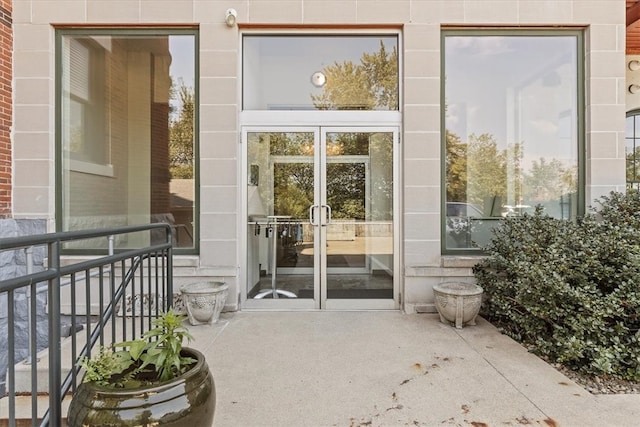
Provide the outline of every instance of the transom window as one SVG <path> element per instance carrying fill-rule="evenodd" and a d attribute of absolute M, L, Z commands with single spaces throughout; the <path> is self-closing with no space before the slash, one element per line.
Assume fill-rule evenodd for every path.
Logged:
<path fill-rule="evenodd" d="M 243 40 L 243 110 L 364 110 L 397 111 L 399 87 L 398 72 L 398 35 L 244 35 Z"/>
<path fill-rule="evenodd" d="M 582 36 L 578 31 L 456 31 L 445 31 L 443 36 L 444 70 L 442 81 L 444 109 L 444 163 L 445 179 L 443 195 L 443 245 L 445 251 L 477 249 L 489 241 L 492 229 L 502 218 L 532 212 L 538 204 L 551 217 L 570 219 L 579 214 L 581 180 L 579 170 L 581 107 Z"/>

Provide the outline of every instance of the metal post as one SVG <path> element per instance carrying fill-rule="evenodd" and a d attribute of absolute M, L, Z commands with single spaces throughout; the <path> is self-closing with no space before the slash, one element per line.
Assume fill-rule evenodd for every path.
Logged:
<path fill-rule="evenodd" d="M 167 259 L 166 270 L 162 273 L 167 275 L 167 294 L 165 297 L 167 301 L 167 309 L 172 308 L 174 300 L 173 287 L 173 276 L 172 272 L 173 270 L 173 244 L 172 246 L 173 238 L 172 229 L 169 227 L 166 228 L 167 236 L 167 241 L 170 245 L 167 251 Z"/>
<path fill-rule="evenodd" d="M 50 419 L 55 423 L 62 419 L 61 370 L 61 342 L 60 309 L 60 276 L 59 275 L 48 281 L 49 333 L 49 410 Z M 60 241 L 55 241 L 48 244 L 48 256 L 49 262 L 48 269 L 56 271 L 60 271 Z"/>
<path fill-rule="evenodd" d="M 37 340 L 37 335 L 34 339 L 32 332 L 33 321 L 32 320 L 32 315 L 31 298 L 32 288 L 36 284 L 31 284 L 26 289 L 26 293 L 28 332 L 27 359 L 26 357 L 25 364 L 29 365 L 33 363 L 35 351 L 32 348 L 33 339 Z M 33 247 L 31 246 L 24 249 L 25 253 L 26 274 L 28 275 L 33 273 Z M 40 359 L 35 359 L 36 364 Z M 37 342 L 35 346 L 37 348 Z"/>

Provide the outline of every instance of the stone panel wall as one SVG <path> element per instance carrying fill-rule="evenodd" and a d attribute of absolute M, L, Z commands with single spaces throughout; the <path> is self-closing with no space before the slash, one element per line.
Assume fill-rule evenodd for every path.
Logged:
<path fill-rule="evenodd" d="M 21 289 L 14 292 L 15 336 L 16 362 L 25 359 L 28 355 L 29 341 L 29 324 L 28 320 L 29 306 L 29 299 L 26 289 Z M 4 238 L 39 234 L 46 233 L 46 220 L 26 220 L 0 219 L 0 239 Z M 26 274 L 27 270 L 27 258 L 24 250 L 0 252 L 0 281 Z M 46 310 L 46 292 L 37 292 L 36 321 L 36 331 L 39 350 L 45 348 L 48 342 L 48 320 Z M 8 356 L 8 342 L 4 338 L 0 340 L 0 395 L 4 394 L 6 372 Z M 7 337 L 8 331 L 8 302 L 6 294 L 0 294 L 0 336 Z M 33 248 L 33 272 L 42 271 L 45 254 L 44 247 Z M 46 283 L 39 283 L 38 289 L 46 288 Z"/>

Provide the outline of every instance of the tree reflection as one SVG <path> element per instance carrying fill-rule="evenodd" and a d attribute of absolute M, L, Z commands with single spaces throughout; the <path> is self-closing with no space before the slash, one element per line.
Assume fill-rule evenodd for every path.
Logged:
<path fill-rule="evenodd" d="M 363 54 L 358 65 L 351 61 L 336 62 L 323 68 L 322 72 L 326 77 L 326 82 L 320 95 L 310 95 L 315 108 L 322 110 L 398 110 L 398 55 L 397 46 L 393 47 L 392 51 L 388 52 L 382 40 L 380 40 L 380 49 L 376 52 Z"/>
<path fill-rule="evenodd" d="M 501 207 L 543 204 L 549 207 L 561 203 L 563 198 L 577 191 L 577 165 L 567 165 L 559 159 L 542 157 L 529 161 L 529 167 L 525 169 L 524 156 L 525 152 L 523 143 L 508 144 L 505 148 L 501 149 L 492 134 L 470 135 L 467 142 L 463 142 L 459 136 L 447 130 L 446 135 L 446 192 L 447 202 L 464 202 L 485 210 L 485 216 L 496 216 L 495 211 L 487 209 L 487 203 L 493 204 L 498 201 Z"/>

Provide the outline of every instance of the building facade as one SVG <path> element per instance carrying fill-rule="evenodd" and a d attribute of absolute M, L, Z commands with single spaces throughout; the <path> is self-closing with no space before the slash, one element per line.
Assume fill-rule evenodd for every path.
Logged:
<path fill-rule="evenodd" d="M 583 214 L 598 196 L 625 189 L 625 121 L 627 90 L 625 63 L 625 1 L 548 0 L 242 0 L 225 2 L 210 0 L 22 0 L 13 4 L 14 52 L 12 214 L 15 219 L 46 219 L 50 232 L 165 221 L 174 225 L 176 283 L 219 280 L 231 285 L 226 309 L 399 309 L 409 313 L 434 310 L 432 285 L 454 280 L 473 281 L 471 269 L 491 231 L 505 216 L 520 215 L 539 205 L 552 216 L 569 220 Z M 97 241 L 89 246 L 68 248 L 69 256 L 84 256 L 105 248 Z"/>

